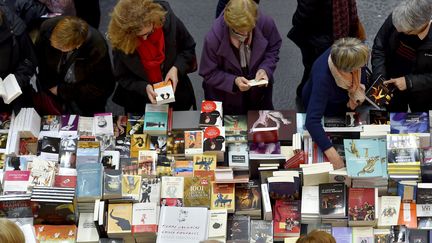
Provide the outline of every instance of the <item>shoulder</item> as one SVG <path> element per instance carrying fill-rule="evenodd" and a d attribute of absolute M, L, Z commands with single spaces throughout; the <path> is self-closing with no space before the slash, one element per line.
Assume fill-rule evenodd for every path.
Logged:
<path fill-rule="evenodd" d="M 330 70 L 328 66 L 328 59 L 330 55 L 331 48 L 328 48 L 321 56 L 317 58 L 312 67 L 311 73 L 311 77 L 314 83 L 321 82 L 327 82 L 332 79 L 332 76 Z"/>
<path fill-rule="evenodd" d="M 263 29 L 271 28 L 276 27 L 276 25 L 273 18 L 265 14 L 261 11 L 259 11 L 258 14 L 257 24 L 256 24 L 258 28 Z"/>
<path fill-rule="evenodd" d="M 228 28 L 225 23 L 223 17 L 223 15 L 221 15 L 221 16 L 214 20 L 214 21 L 211 28 L 207 33 L 205 37 L 205 40 L 206 44 L 216 45 L 218 46 L 221 42 L 225 34 L 228 33 L 227 28 Z"/>

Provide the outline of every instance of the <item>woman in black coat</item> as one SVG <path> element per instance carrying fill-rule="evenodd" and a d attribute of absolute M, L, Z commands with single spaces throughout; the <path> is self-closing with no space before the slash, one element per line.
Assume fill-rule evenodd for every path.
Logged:
<path fill-rule="evenodd" d="M 3 99 L 0 98 L 0 111 L 9 111 L 14 110 L 16 115 L 22 107 L 33 107 L 33 103 L 31 97 L 32 89 L 30 81 L 35 75 L 37 62 L 33 44 L 25 31 L 26 27 L 21 19 L 9 10 L 10 9 L 1 3 L 0 4 L 0 78 L 5 79 L 10 73 L 14 74 L 23 93 L 8 105 L 4 104 Z"/>
<path fill-rule="evenodd" d="M 38 57 L 40 61 L 39 69 L 40 67 L 39 78 L 43 87 L 56 97 L 63 107 L 63 113 L 68 114 L 75 114 L 91 116 L 95 113 L 105 111 L 106 101 L 113 91 L 115 83 L 110 60 L 107 44 L 102 34 L 82 20 L 76 17 L 69 16 L 65 17 L 58 17 L 47 20 L 42 24 L 36 44 Z"/>
<path fill-rule="evenodd" d="M 432 32 L 430 29 L 431 24 L 432 6 L 428 0 L 408 0 L 400 3 L 394 10 L 386 20 L 376 35 L 372 51 L 372 57 L 371 61 L 374 80 L 381 75 L 387 82 L 385 83 L 393 85 L 395 89 L 393 98 L 388 108 L 389 111 L 400 112 L 407 111 L 409 106 L 412 111 L 427 111 L 432 109 Z"/>
<path fill-rule="evenodd" d="M 188 110 L 192 107 L 196 108 L 196 103 L 192 85 L 187 74 L 196 70 L 197 66 L 194 40 L 180 19 L 175 16 L 168 3 L 163 1 L 141 0 L 123 0 L 118 2 L 114 9 L 108 30 L 108 35 L 113 48 L 114 71 L 117 79 L 118 85 L 113 97 L 114 102 L 124 107 L 127 112 L 144 112 L 146 103 L 155 103 L 156 94 L 153 89 L 152 84 L 162 81 L 172 80 L 176 103 L 172 103 L 173 110 Z"/>

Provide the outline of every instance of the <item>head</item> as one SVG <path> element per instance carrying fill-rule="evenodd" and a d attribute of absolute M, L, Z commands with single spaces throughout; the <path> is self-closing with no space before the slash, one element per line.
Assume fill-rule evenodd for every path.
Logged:
<path fill-rule="evenodd" d="M 323 231 L 314 230 L 308 234 L 301 237 L 295 242 L 297 243 L 336 243 L 336 241 L 333 236 Z"/>
<path fill-rule="evenodd" d="M 369 50 L 367 46 L 359 40 L 355 38 L 341 38 L 335 42 L 332 46 L 331 52 L 330 56 L 333 63 L 338 70 L 345 72 L 351 72 L 360 68 L 367 64 L 369 56 Z"/>
<path fill-rule="evenodd" d="M 5 218 L 1 218 L 0 221 L 0 242 L 9 243 L 25 243 L 25 240 L 24 235 L 20 228 L 13 222 Z"/>
<path fill-rule="evenodd" d="M 166 12 L 161 5 L 153 2 L 153 0 L 122 0 L 117 3 L 111 15 L 111 19 L 108 28 L 108 39 L 110 40 L 112 47 L 120 50 L 127 54 L 133 53 L 136 49 L 139 43 L 139 38 L 146 39 L 152 33 L 155 28 L 158 28 L 163 26 L 165 20 Z"/>
<path fill-rule="evenodd" d="M 409 35 L 417 35 L 423 32 L 427 27 L 431 19 L 432 13 L 432 5 L 429 0 L 404 0 L 393 10 L 392 17 L 393 26 L 394 25 L 398 32 L 402 32 Z"/>
<path fill-rule="evenodd" d="M 257 4 L 252 0 L 230 0 L 226 6 L 224 12 L 224 18 L 225 22 L 230 29 L 235 33 L 242 35 L 247 36 L 249 32 L 251 32 L 255 26 L 258 16 L 258 11 Z"/>
<path fill-rule="evenodd" d="M 73 16 L 66 16 L 60 20 L 54 28 L 51 34 L 50 38 L 51 46 L 63 52 L 68 52 L 78 48 L 84 43 L 87 38 L 88 32 L 88 24 L 83 20 L 77 17 Z"/>

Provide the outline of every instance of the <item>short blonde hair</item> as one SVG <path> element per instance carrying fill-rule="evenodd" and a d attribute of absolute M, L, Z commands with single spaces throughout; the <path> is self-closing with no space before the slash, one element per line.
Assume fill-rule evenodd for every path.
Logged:
<path fill-rule="evenodd" d="M 83 20 L 77 17 L 73 16 L 67 16 L 59 20 L 52 32 L 50 37 L 51 45 L 55 47 L 70 48 L 74 48 L 78 47 L 84 43 L 87 38 L 88 32 L 88 24 Z"/>
<path fill-rule="evenodd" d="M 369 50 L 367 46 L 358 39 L 349 37 L 345 38 L 342 38 L 336 41 L 332 46 L 331 52 L 330 56 L 332 61 L 336 68 L 342 71 L 349 72 L 353 70 L 361 67 L 367 64 L 369 56 Z"/>
<path fill-rule="evenodd" d="M 1 218 L 0 221 L 0 242 L 5 243 L 25 243 L 25 238 L 23 233 L 19 227 L 13 222 L 5 218 Z"/>
<path fill-rule="evenodd" d="M 236 30 L 250 31 L 255 27 L 258 16 L 258 11 L 257 4 L 252 0 L 230 0 L 226 6 L 224 12 L 224 19 L 229 28 Z"/>
<path fill-rule="evenodd" d="M 153 0 L 120 0 L 114 8 L 113 12 L 111 14 L 111 19 L 108 28 L 108 38 L 113 48 L 118 49 L 127 54 L 133 53 L 137 48 L 139 41 L 137 34 L 141 31 L 143 27 L 148 26 L 153 24 L 155 29 L 163 26 L 165 20 L 166 12 L 161 5 L 153 2 Z"/>
<path fill-rule="evenodd" d="M 323 231 L 314 230 L 308 234 L 299 238 L 296 242 L 297 243 L 336 243 L 336 241 L 333 236 Z"/>

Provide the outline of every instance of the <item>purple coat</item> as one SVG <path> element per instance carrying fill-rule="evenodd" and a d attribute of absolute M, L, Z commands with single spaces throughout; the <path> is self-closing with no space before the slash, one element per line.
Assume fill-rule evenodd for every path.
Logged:
<path fill-rule="evenodd" d="M 251 56 L 248 73 L 246 75 L 242 73 L 240 62 L 233 50 L 230 41 L 229 29 L 225 22 L 222 15 L 216 19 L 210 31 L 206 36 L 204 43 L 199 70 L 199 74 L 204 78 L 203 83 L 203 87 L 205 94 L 205 99 L 210 100 L 223 101 L 224 114 L 244 114 L 249 110 L 273 109 L 272 98 L 273 74 L 279 59 L 279 52 L 282 41 L 279 33 L 273 19 L 259 12 L 259 16 L 255 27 L 253 33 L 251 48 Z M 234 82 L 235 78 L 239 76 L 244 76 L 248 79 L 254 79 L 256 72 L 260 69 L 264 69 L 270 79 L 268 87 L 252 87 L 248 92 L 240 92 Z"/>

